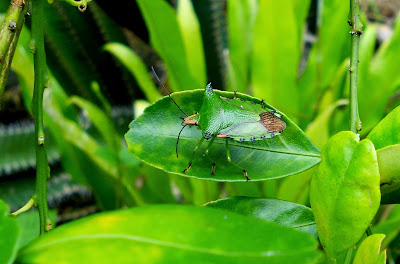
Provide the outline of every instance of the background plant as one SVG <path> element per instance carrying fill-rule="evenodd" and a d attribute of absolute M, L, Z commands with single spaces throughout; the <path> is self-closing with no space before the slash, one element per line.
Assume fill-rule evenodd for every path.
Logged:
<path fill-rule="evenodd" d="M 236 90 L 261 98 L 284 113 L 301 128 L 318 148 L 328 148 L 338 138 L 349 141 L 353 136 L 341 133 L 332 138 L 337 132 L 349 129 L 348 97 L 349 83 L 350 28 L 347 24 L 350 3 L 341 1 L 326 1 L 322 4 L 309 1 L 285 1 L 278 3 L 267 1 L 228 1 L 226 6 L 220 1 L 179 1 L 174 5 L 158 0 L 125 3 L 123 14 L 113 14 L 106 1 L 90 2 L 87 12 L 81 13 L 66 3 L 60 2 L 45 5 L 47 58 L 51 76 L 44 103 L 49 160 L 52 165 L 52 177 L 49 183 L 49 203 L 62 212 L 75 195 L 79 196 L 78 204 L 90 204 L 80 214 L 86 214 L 96 210 L 113 210 L 117 208 L 157 203 L 180 203 L 200 205 L 219 198 L 238 196 L 275 198 L 274 200 L 229 198 L 214 204 L 218 207 L 247 215 L 243 217 L 200 208 L 184 209 L 180 207 L 147 207 L 125 212 L 130 217 L 150 222 L 158 217 L 167 219 L 180 218 L 170 230 L 188 227 L 195 214 L 197 223 L 192 229 L 201 231 L 203 220 L 207 228 L 207 219 L 222 220 L 226 216 L 237 225 L 230 230 L 222 223 L 210 237 L 219 251 L 230 252 L 224 246 L 233 242 L 222 233 L 258 225 L 266 234 L 278 229 L 284 237 L 292 235 L 291 231 L 250 218 L 255 217 L 293 228 L 305 223 L 312 231 L 306 233 L 316 236 L 315 220 L 309 209 L 298 204 L 309 205 L 309 189 L 311 177 L 322 174 L 324 163 L 311 169 L 297 168 L 297 174 L 285 178 L 258 182 L 215 182 L 182 177 L 150 167 L 129 154 L 122 138 L 131 119 L 139 116 L 144 107 L 161 97 L 147 69 L 154 64 L 171 91 L 200 89 L 210 80 L 217 89 L 231 91 Z M 376 151 L 374 164 L 378 164 L 382 197 L 381 203 L 398 203 L 398 166 L 396 162 L 399 141 L 396 130 L 399 109 L 392 111 L 397 105 L 398 81 L 397 71 L 399 27 L 395 25 L 392 38 L 376 47 L 376 27 L 362 16 L 364 31 L 360 42 L 359 92 L 358 96 L 360 117 L 363 123 L 362 138 L 367 136 Z M 16 113 L 24 117 L 24 122 L 4 118 L 13 109 L 2 103 L 4 121 L 0 139 L 3 153 L 0 159 L 2 178 L 0 195 L 14 211 L 25 203 L 31 195 L 27 189 L 32 183 L 32 170 L 34 154 L 26 142 L 32 141 L 32 126 L 25 121 L 29 115 L 16 105 Z M 335 249 L 328 254 L 337 256 L 337 263 L 363 261 L 353 252 L 367 247 L 388 249 L 389 261 L 397 259 L 398 221 L 397 205 L 381 206 L 373 221 L 375 212 L 368 212 L 373 233 L 387 234 L 385 239 L 378 235 L 370 236 L 366 241 L 350 232 L 354 238 L 338 249 L 339 237 L 328 238 Z M 33 86 L 32 60 L 29 49 L 29 28 L 23 27 L 11 69 L 17 74 L 24 104 L 29 112 Z M 250 262 L 245 256 L 253 254 L 256 262 L 273 259 L 257 259 L 259 250 L 249 233 L 245 243 L 241 242 L 236 260 L 210 256 L 208 243 L 202 244 L 198 237 L 190 231 L 182 233 L 192 239 L 183 242 L 172 237 L 160 226 L 156 231 L 164 235 L 155 238 L 206 249 L 197 256 L 181 254 L 182 258 L 209 258 L 215 261 Z M 99 235 L 95 217 L 58 228 L 48 236 L 49 241 L 60 241 L 71 232 Z M 306 234 L 296 233 L 299 240 L 281 251 L 293 253 L 299 242 L 304 243 L 296 253 L 296 260 L 303 264 L 301 256 L 308 256 L 312 264 L 319 258 L 315 242 Z M 46 260 L 48 256 L 40 247 L 47 240 L 39 239 L 20 252 L 18 262 Z M 130 223 L 124 223 L 122 228 L 103 235 L 115 243 L 122 241 L 112 235 L 120 232 L 147 238 L 154 225 L 136 231 Z M 17 217 L 21 229 L 9 227 L 10 237 L 26 238 L 36 216 L 30 212 L 29 221 L 23 222 L 23 214 Z M 105 256 L 100 255 L 102 247 L 97 251 L 78 240 L 82 249 L 71 256 L 78 256 L 82 252 L 101 257 L 126 256 L 116 247 Z M 304 42 L 305 20 L 314 12 L 318 24 L 308 18 L 310 31 L 315 24 L 317 36 L 315 43 Z M 136 256 L 152 262 L 143 244 L 136 242 L 131 246 L 140 252 Z M 175 260 L 180 256 L 157 243 L 150 243 Z M 288 224 L 291 213 L 294 209 L 305 217 Z M 10 261 L 16 257 L 16 248 L 27 244 L 21 242 L 8 250 Z M 357 159 L 350 167 L 358 169 L 375 157 L 366 157 L 364 164 Z M 117 220 L 123 212 L 111 212 L 100 217 Z M 340 158 L 337 149 L 324 155 L 327 160 Z M 357 205 L 345 206 L 339 204 L 338 209 L 352 210 Z M 290 262 L 289 256 L 283 256 L 277 263 Z M 342 251 L 358 243 L 362 244 L 354 250 Z M 168 115 L 174 108 L 162 108 Z M 383 258 L 384 253 L 367 259 Z M 265 218 L 272 213 L 282 217 Z M 11 96 L 10 90 L 6 90 L 4 97 Z M 366 228 L 363 224 L 359 233 L 363 234 Z M 16 223 L 5 216 L 4 221 Z M 242 245 L 247 243 L 250 254 Z M 335 203 L 350 201 L 343 198 Z M 368 144 L 363 140 L 356 146 Z M 168 164 L 178 162 L 171 158 Z M 165 146 L 175 150 L 173 144 Z M 276 198 L 295 203 L 282 202 Z M 273 249 L 266 246 L 260 250 Z"/>

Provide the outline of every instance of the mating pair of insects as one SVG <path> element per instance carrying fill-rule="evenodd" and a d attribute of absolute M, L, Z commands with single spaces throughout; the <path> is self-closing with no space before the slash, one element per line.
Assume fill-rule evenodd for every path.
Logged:
<path fill-rule="evenodd" d="M 260 104 L 250 101 L 246 101 L 238 97 L 235 91 L 233 99 L 220 96 L 214 93 L 211 83 L 206 86 L 202 105 L 200 111 L 192 115 L 188 115 L 174 100 L 161 82 L 153 68 L 152 69 L 153 73 L 162 87 L 166 92 L 170 98 L 185 116 L 182 116 L 183 122 L 183 126 L 178 135 L 176 147 L 176 154 L 178 158 L 178 147 L 180 134 L 186 126 L 197 126 L 202 132 L 202 136 L 194 150 L 188 166 L 183 172 L 184 173 L 190 170 L 194 156 L 204 141 L 211 139 L 206 151 L 206 153 L 215 138 L 226 138 L 226 155 L 227 161 L 242 170 L 245 178 L 250 180 L 245 169 L 232 162 L 229 147 L 229 140 L 234 140 L 240 142 L 253 142 L 259 140 L 264 140 L 281 134 L 286 127 L 286 123 L 282 120 L 282 116 L 271 109 L 266 108 L 262 100 Z M 211 175 L 215 174 L 216 163 L 212 163 Z"/>

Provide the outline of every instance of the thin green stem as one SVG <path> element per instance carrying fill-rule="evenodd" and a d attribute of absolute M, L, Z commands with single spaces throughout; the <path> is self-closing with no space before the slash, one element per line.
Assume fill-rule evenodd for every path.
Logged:
<path fill-rule="evenodd" d="M 359 49 L 360 37 L 362 33 L 363 25 L 361 22 L 359 15 L 360 11 L 359 0 L 350 0 L 350 6 L 349 23 L 353 29 L 350 31 L 351 35 L 351 41 L 350 64 L 350 121 L 350 130 L 356 133 L 361 130 L 361 121 L 359 116 L 358 107 L 357 95 L 358 83 L 358 71 L 359 53 Z"/>
<path fill-rule="evenodd" d="M 36 189 L 35 187 L 36 203 L 38 208 L 40 220 L 40 233 L 42 234 L 51 229 L 51 222 L 48 214 L 47 195 L 47 182 L 50 172 L 45 145 L 45 137 L 43 121 L 43 95 L 44 89 L 47 85 L 48 76 L 47 73 L 46 57 L 44 43 L 44 30 L 45 24 L 44 5 L 47 4 L 46 0 L 32 0 L 32 11 L 31 50 L 34 54 L 34 73 L 35 77 L 34 84 L 34 90 L 32 104 L 32 111 L 34 116 L 36 143 Z"/>
<path fill-rule="evenodd" d="M 24 21 L 25 16 L 27 11 L 27 7 L 30 0 L 12 0 L 8 9 L 3 23 L 1 28 L 0 35 L 0 99 L 2 95 L 8 78 L 8 77 L 12 59 L 13 57 L 18 40 Z"/>
<path fill-rule="evenodd" d="M 88 3 L 92 1 L 90 0 L 83 0 L 79 1 L 71 0 L 62 0 L 64 1 L 70 4 L 70 5 L 78 7 L 78 10 L 82 12 L 84 12 L 86 10 L 87 6 Z M 47 2 L 51 3 L 55 0 L 50 0 Z"/>
<path fill-rule="evenodd" d="M 32 197 L 25 205 L 16 211 L 10 214 L 10 215 L 14 216 L 18 216 L 18 215 L 31 209 L 34 204 L 35 201 Z"/>
<path fill-rule="evenodd" d="M 344 264 L 351 264 L 352 256 L 354 249 L 353 251 L 353 247 L 352 247 L 347 250 L 345 259 Z"/>

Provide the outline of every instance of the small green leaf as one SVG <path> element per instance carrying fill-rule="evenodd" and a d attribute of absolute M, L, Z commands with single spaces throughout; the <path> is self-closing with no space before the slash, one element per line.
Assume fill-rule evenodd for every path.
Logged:
<path fill-rule="evenodd" d="M 286 263 L 316 263 L 321 256 L 317 248 L 317 241 L 307 234 L 271 223 L 225 211 L 208 208 L 173 205 L 141 207 L 99 214 L 63 225 L 44 235 L 20 251 L 18 258 L 18 263 L 45 263 L 53 259 L 67 263 L 124 263 L 128 262 L 141 263 Z"/>
<path fill-rule="evenodd" d="M 13 263 L 18 249 L 20 231 L 20 227 L 17 221 L 14 217 L 8 215 L 9 211 L 7 204 L 0 200 L 0 263 Z"/>
<path fill-rule="evenodd" d="M 398 132 L 400 129 L 400 106 L 399 106 L 388 114 L 369 134 L 367 138 L 373 142 L 377 151 L 379 168 L 381 180 L 382 203 L 398 203 L 400 200 L 400 163 L 398 162 L 400 158 L 400 136 Z"/>
<path fill-rule="evenodd" d="M 183 171 L 187 166 L 197 142 L 202 138 L 201 131 L 195 127 L 188 127 L 182 132 L 179 143 L 179 158 L 176 157 L 175 151 L 178 133 L 182 127 L 181 113 L 169 98 L 165 97 L 146 109 L 144 113 L 130 124 L 130 129 L 125 136 L 129 150 L 134 156 L 151 165 L 171 173 L 205 179 L 221 181 L 245 181 L 242 170 L 227 162 L 225 154 L 225 139 L 216 138 L 207 155 L 203 156 L 207 142 L 203 144 L 194 158 L 191 169 L 184 175 Z M 282 117 L 288 126 L 282 134 L 273 138 L 255 142 L 245 142 L 229 141 L 230 149 L 233 162 L 246 169 L 250 179 L 255 181 L 259 180 L 282 177 L 300 172 L 313 166 L 319 162 L 319 151 L 297 126 L 285 116 Z M 176 93 L 171 96 L 188 114 L 193 114 L 201 109 L 205 90 L 196 90 Z M 257 103 L 261 100 L 246 95 L 238 94 L 240 98 Z M 233 93 L 214 90 L 216 94 L 233 99 Z M 210 175 L 212 164 L 216 163 L 215 176 Z M 276 109 L 268 105 L 266 106 L 271 109 Z"/>
<path fill-rule="evenodd" d="M 377 150 L 390 145 L 400 144 L 400 133 L 398 133 L 400 130 L 400 106 L 398 106 L 385 117 L 369 134 L 367 138 L 373 142 L 375 147 Z"/>
<path fill-rule="evenodd" d="M 380 252 L 381 245 L 382 241 L 385 237 L 385 235 L 381 234 L 374 234 L 370 236 L 369 236 L 363 241 L 358 249 L 352 264 L 385 264 L 386 262 L 386 251 Z"/>
<path fill-rule="evenodd" d="M 243 215 L 250 216 L 261 219 L 268 222 L 272 222 L 282 226 L 286 226 L 309 234 L 317 238 L 317 230 L 313 214 L 311 209 L 305 206 L 285 201 L 274 199 L 259 198 L 239 197 L 233 197 L 207 203 L 205 206 L 230 211 Z"/>
<path fill-rule="evenodd" d="M 345 131 L 337 134 L 330 139 L 322 151 L 321 158 L 322 159 L 317 172 L 312 179 L 310 188 L 310 201 L 317 225 L 320 240 L 329 258 L 335 259 L 338 254 L 352 246 L 359 241 L 370 224 L 378 209 L 380 204 L 379 173 L 376 153 L 373 145 L 371 141 L 366 139 L 360 142 L 357 135 L 349 131 Z"/>

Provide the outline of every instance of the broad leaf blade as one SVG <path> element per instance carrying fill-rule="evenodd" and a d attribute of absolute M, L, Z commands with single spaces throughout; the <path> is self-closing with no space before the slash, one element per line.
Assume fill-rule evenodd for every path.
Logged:
<path fill-rule="evenodd" d="M 321 158 L 322 159 L 317 172 L 312 179 L 310 188 L 310 200 L 317 225 L 320 240 L 326 252 L 331 259 L 335 259 L 337 255 L 357 243 L 361 238 L 370 224 L 376 213 L 379 207 L 380 202 L 379 173 L 376 152 L 371 141 L 366 139 L 360 142 L 357 135 L 348 131 L 344 131 L 337 134 L 330 139 L 322 151 Z"/>
<path fill-rule="evenodd" d="M 316 263 L 321 254 L 317 250 L 317 243 L 313 238 L 306 234 L 254 218 L 238 215 L 234 213 L 207 208 L 171 205 L 142 207 L 99 214 L 64 225 L 43 236 L 23 249 L 18 256 L 18 263 L 46 263 L 54 259 L 61 260 L 65 263 L 79 263 L 83 262 L 98 263 L 124 263 L 128 262 L 141 263 L 310 263 Z"/>
<path fill-rule="evenodd" d="M 217 138 L 211 147 L 207 156 L 203 156 L 207 144 L 203 143 L 193 161 L 192 168 L 185 174 L 181 173 L 187 166 L 196 145 L 201 136 L 201 131 L 195 127 L 188 127 L 182 132 L 179 143 L 179 158 L 176 157 L 175 150 L 178 132 L 182 127 L 181 113 L 169 98 L 166 97 L 146 109 L 142 116 L 130 124 L 130 129 L 125 136 L 129 151 L 138 158 L 151 165 L 172 173 L 199 178 L 221 181 L 245 181 L 242 170 L 227 162 L 225 155 L 225 140 Z M 283 177 L 289 175 L 298 173 L 311 167 L 319 162 L 319 151 L 298 127 L 285 116 L 282 116 L 288 127 L 277 137 L 256 142 L 245 142 L 241 143 L 231 140 L 229 141 L 232 161 L 246 169 L 251 180 L 260 180 Z M 204 90 L 191 91 L 175 93 L 172 95 L 176 102 L 189 114 L 193 114 L 201 109 Z M 233 93 L 214 90 L 219 95 L 233 99 Z M 239 97 L 249 101 L 260 102 L 260 100 L 246 95 L 238 94 Z M 216 163 L 215 176 L 210 175 L 212 164 Z M 268 106 L 270 108 L 276 110 L 274 107 Z"/>
<path fill-rule="evenodd" d="M 243 215 L 250 216 L 261 219 L 268 222 L 272 222 L 280 225 L 290 227 L 309 234 L 317 238 L 317 232 L 316 225 L 313 214 L 311 209 L 305 206 L 281 200 L 261 198 L 239 197 L 233 197 L 207 203 L 205 206 L 220 209 L 230 211 Z"/>

